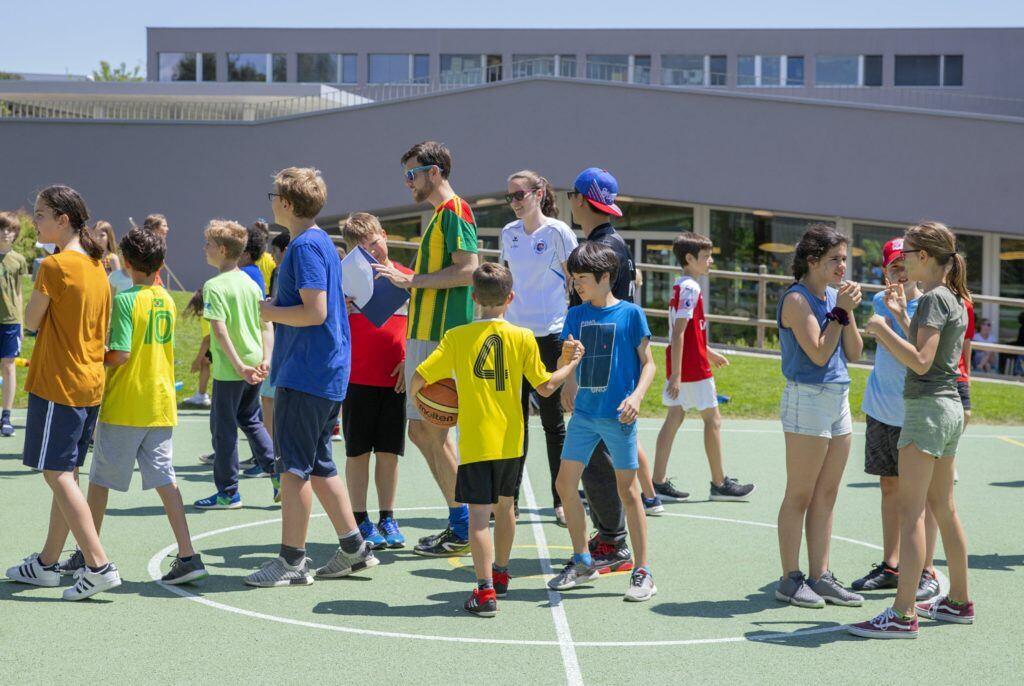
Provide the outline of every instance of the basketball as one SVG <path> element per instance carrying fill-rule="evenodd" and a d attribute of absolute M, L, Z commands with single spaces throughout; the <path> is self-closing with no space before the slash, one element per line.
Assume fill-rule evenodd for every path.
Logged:
<path fill-rule="evenodd" d="M 436 426 L 447 427 L 454 426 L 457 420 L 458 412 L 458 396 L 454 379 L 448 378 L 426 386 L 420 390 L 415 399 L 417 408 L 423 419 Z"/>

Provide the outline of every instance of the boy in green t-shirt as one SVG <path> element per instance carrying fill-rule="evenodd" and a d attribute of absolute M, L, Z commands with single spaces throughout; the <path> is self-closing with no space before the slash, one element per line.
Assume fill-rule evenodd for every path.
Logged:
<path fill-rule="evenodd" d="M 23 299 L 22 294 L 22 277 L 29 273 L 28 264 L 24 257 L 13 250 L 13 244 L 20 234 L 20 223 L 17 216 L 10 212 L 0 212 L 0 373 L 2 377 L 2 414 L 0 418 L 0 436 L 9 437 L 15 434 L 10 418 L 16 389 L 15 359 L 21 353 Z"/>
<path fill-rule="evenodd" d="M 259 395 L 260 384 L 267 375 L 273 344 L 273 332 L 270 324 L 261 324 L 260 307 L 262 292 L 252 279 L 238 268 L 238 262 L 248 239 L 248 231 L 238 223 L 224 220 L 211 220 L 205 231 L 205 251 L 207 262 L 219 270 L 219 274 L 207 281 L 203 288 L 204 318 L 210 322 L 211 338 L 213 393 L 210 422 L 214 452 L 214 480 L 218 492 L 193 504 L 199 509 L 236 509 L 242 507 L 238 487 L 239 464 L 237 446 L 237 430 L 242 429 L 249 442 L 257 464 L 243 473 L 246 477 L 271 477 L 274 488 L 274 501 L 278 502 L 278 482 L 274 472 L 274 454 L 272 442 L 263 423 Z"/>

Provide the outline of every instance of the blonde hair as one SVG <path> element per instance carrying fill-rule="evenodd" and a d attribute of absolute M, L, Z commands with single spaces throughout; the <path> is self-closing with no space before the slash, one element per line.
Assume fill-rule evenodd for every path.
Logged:
<path fill-rule="evenodd" d="M 235 221 L 220 219 L 213 219 L 208 224 L 204 232 L 205 238 L 217 245 L 225 248 L 227 259 L 236 260 L 243 254 L 248 238 L 248 233 L 247 229 Z"/>
<path fill-rule="evenodd" d="M 377 217 L 371 214 L 363 212 L 356 212 L 349 215 L 349 217 L 342 221 L 340 226 L 343 238 L 350 251 L 366 240 L 385 232 Z"/>
<path fill-rule="evenodd" d="M 956 250 L 956 237 L 950 229 L 942 223 L 931 221 L 924 221 L 908 228 L 904 239 L 911 244 L 913 250 L 921 250 L 933 257 L 940 266 L 946 269 L 944 284 L 962 300 L 970 302 L 972 298 L 967 285 L 967 269 L 965 260 Z"/>
<path fill-rule="evenodd" d="M 98 220 L 94 225 L 93 230 L 96 235 L 98 241 L 104 249 L 106 253 L 112 253 L 116 254 L 117 250 L 117 242 L 115 233 L 111 224 L 104 220 Z"/>
<path fill-rule="evenodd" d="M 289 167 L 278 172 L 274 178 L 275 187 L 276 191 L 282 199 L 288 200 L 296 217 L 311 219 L 317 216 L 325 203 L 327 195 L 327 187 L 318 170 L 313 168 L 307 168 Z"/>

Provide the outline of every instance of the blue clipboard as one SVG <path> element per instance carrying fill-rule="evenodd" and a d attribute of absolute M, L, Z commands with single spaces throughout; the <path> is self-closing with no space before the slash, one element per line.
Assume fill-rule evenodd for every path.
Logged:
<path fill-rule="evenodd" d="M 369 300 L 361 307 L 356 307 L 369 321 L 379 328 L 392 316 L 408 302 L 410 296 L 408 290 L 396 287 L 386 278 L 375 276 L 373 280 L 373 292 Z M 371 264 L 379 263 L 370 254 L 361 247 L 357 247 L 363 257 Z"/>

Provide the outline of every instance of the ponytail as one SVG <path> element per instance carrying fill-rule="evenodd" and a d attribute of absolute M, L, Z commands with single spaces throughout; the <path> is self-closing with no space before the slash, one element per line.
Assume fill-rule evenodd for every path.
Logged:
<path fill-rule="evenodd" d="M 85 202 L 79 193 L 70 187 L 61 185 L 54 185 L 43 189 L 39 194 L 39 199 L 57 216 L 64 215 L 68 217 L 69 224 L 79 240 L 83 250 L 89 257 L 97 260 L 102 258 L 104 254 L 104 249 L 86 225 L 89 215 Z"/>
<path fill-rule="evenodd" d="M 960 298 L 963 302 L 972 302 L 971 294 L 967 286 L 966 277 L 967 272 L 966 263 L 962 255 L 958 253 L 954 253 L 951 258 L 951 267 L 946 276 L 945 282 L 948 288 Z"/>
<path fill-rule="evenodd" d="M 908 228 L 904 237 L 918 249 L 924 251 L 936 260 L 937 264 L 946 269 L 944 283 L 961 301 L 971 302 L 972 298 L 967 285 L 967 268 L 965 259 L 956 250 L 956 237 L 944 224 L 932 221 L 925 221 Z"/>
<path fill-rule="evenodd" d="M 554 191 L 547 179 L 536 172 L 531 170 L 522 170 L 512 174 L 508 178 L 509 182 L 515 179 L 524 179 L 534 190 L 542 192 L 542 197 L 540 201 L 540 210 L 543 215 L 550 218 L 557 218 L 558 212 Z"/>

